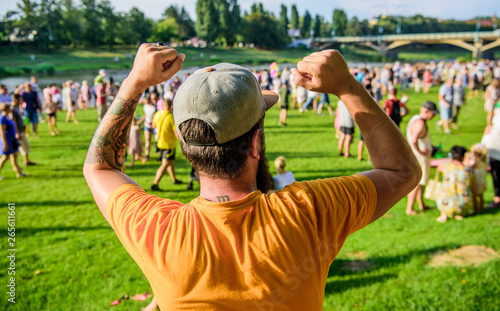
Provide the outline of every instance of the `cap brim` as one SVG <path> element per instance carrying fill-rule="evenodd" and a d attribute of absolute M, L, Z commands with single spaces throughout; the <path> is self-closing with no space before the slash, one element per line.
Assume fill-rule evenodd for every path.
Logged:
<path fill-rule="evenodd" d="M 266 90 L 262 90 L 262 93 L 263 99 L 266 105 L 266 110 L 270 109 L 279 99 L 279 95 L 276 93 L 272 91 Z"/>

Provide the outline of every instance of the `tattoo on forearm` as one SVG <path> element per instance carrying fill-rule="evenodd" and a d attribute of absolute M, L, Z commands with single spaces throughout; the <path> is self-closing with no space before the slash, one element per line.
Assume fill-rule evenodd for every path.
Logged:
<path fill-rule="evenodd" d="M 99 125 L 93 138 L 87 155 L 86 162 L 88 164 L 104 165 L 106 163 L 114 169 L 121 170 L 124 162 L 132 118 L 140 96 L 136 98 L 126 100 L 122 98 L 116 98 L 109 110 Z"/>
<path fill-rule="evenodd" d="M 230 200 L 229 196 L 227 195 L 223 195 L 225 196 L 219 196 L 215 197 L 218 199 L 218 202 L 229 202 Z"/>

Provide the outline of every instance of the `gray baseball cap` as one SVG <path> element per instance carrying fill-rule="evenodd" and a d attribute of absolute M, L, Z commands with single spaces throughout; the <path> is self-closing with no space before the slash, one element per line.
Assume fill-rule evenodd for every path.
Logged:
<path fill-rule="evenodd" d="M 279 95 L 271 91 L 261 90 L 256 77 L 247 69 L 234 64 L 221 63 L 216 65 L 200 69 L 191 74 L 177 91 L 173 104 L 173 112 L 176 129 L 181 140 L 186 144 L 203 146 L 221 144 L 228 142 L 248 132 L 264 115 L 266 110 L 273 106 L 279 99 Z M 216 142 L 208 142 L 182 137 L 178 126 L 189 119 L 199 119 L 208 123 L 215 132 Z"/>

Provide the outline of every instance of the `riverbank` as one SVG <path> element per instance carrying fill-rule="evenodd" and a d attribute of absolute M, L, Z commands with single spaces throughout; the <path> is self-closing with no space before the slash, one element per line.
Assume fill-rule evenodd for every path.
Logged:
<path fill-rule="evenodd" d="M 82 49 L 74 50 L 68 48 L 50 52 L 40 53 L 20 50 L 14 47 L 5 47 L 0 54 L 0 77 L 17 76 L 29 74 L 48 75 L 57 73 L 72 72 L 87 70 L 94 72 L 101 68 L 112 69 L 131 69 L 136 50 L 136 47 L 124 48 L 118 48 L 111 51 L 106 49 Z M 246 48 L 234 48 L 230 49 L 218 48 L 203 49 L 195 48 L 178 48 L 178 52 L 186 54 L 189 66 L 207 66 L 221 62 L 229 62 L 239 64 L 251 65 L 268 64 L 274 61 L 281 63 L 295 63 L 315 50 L 306 49 L 263 50 Z M 403 48 L 395 50 L 398 55 L 397 60 L 416 62 L 420 60 L 463 59 L 470 58 L 469 51 L 457 48 L 438 48 L 430 46 L 419 48 Z M 347 61 L 356 62 L 385 62 L 396 60 L 381 56 L 376 51 L 366 48 L 348 46 L 340 49 Z"/>
<path fill-rule="evenodd" d="M 64 49 L 47 53 L 40 53 L 8 51 L 2 51 L 0 58 L 0 77 L 30 74 L 51 74 L 63 72 L 80 71 L 84 70 L 95 71 L 101 68 L 112 69 L 131 69 L 136 48 L 123 49 L 107 50 L 78 50 Z M 269 63 L 276 61 L 280 63 L 295 63 L 302 58 L 312 52 L 312 50 L 302 49 L 277 50 L 273 51 L 254 49 L 226 49 L 218 48 L 208 49 L 186 48 L 178 48 L 178 52 L 186 54 L 186 60 L 190 66 L 206 66 L 221 62 L 229 62 L 239 64 L 250 64 L 255 65 Z"/>

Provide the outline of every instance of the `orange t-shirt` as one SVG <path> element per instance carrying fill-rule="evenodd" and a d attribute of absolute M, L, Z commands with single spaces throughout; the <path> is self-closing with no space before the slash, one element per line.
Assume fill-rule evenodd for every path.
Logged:
<path fill-rule="evenodd" d="M 322 310 L 325 285 L 330 265 L 338 253 L 348 235 L 364 227 L 370 222 L 377 203 L 377 194 L 374 184 L 364 175 L 353 176 L 294 183 L 275 193 L 268 195 L 256 191 L 239 200 L 223 203 L 211 202 L 199 197 L 186 204 L 147 194 L 142 188 L 134 185 L 123 185 L 113 191 L 107 202 L 108 219 L 121 242 L 149 280 L 161 310 Z"/>

